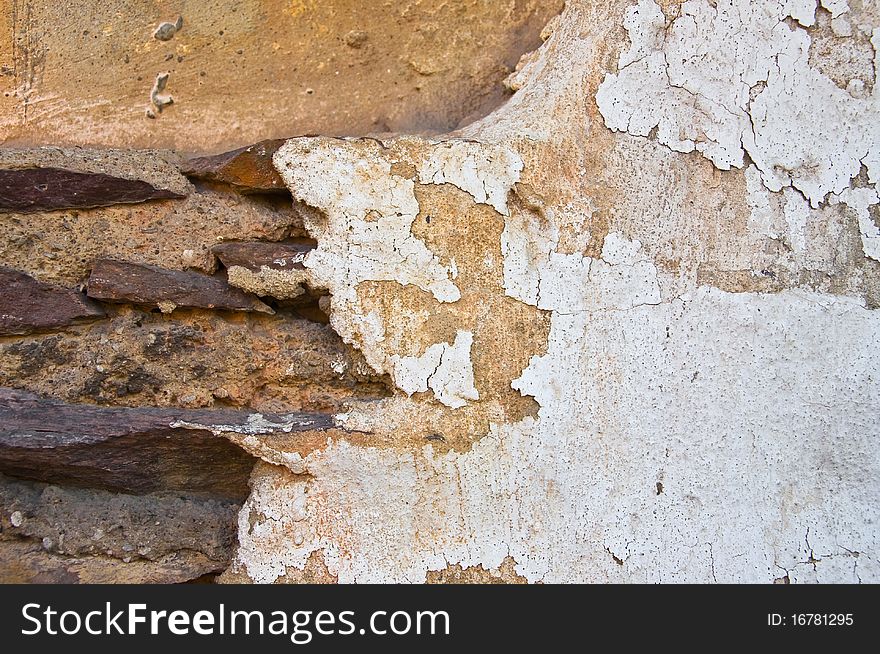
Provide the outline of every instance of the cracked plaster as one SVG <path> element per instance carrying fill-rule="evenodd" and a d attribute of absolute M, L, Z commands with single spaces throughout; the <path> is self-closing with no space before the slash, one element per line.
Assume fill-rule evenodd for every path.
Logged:
<path fill-rule="evenodd" d="M 610 9 L 574 0 L 516 74 L 518 92 L 502 109 L 446 139 L 292 139 L 274 160 L 295 198 L 321 211 L 305 226 L 320 245 L 304 262 L 312 284 L 331 291 L 331 324 L 377 371 L 391 373 L 399 395 L 340 413 L 339 425 L 377 437 L 370 445 L 333 434 L 285 463 L 258 432 L 250 436 L 265 446 L 249 500 L 241 510 L 235 568 L 257 582 L 275 582 L 319 555 L 339 582 L 418 582 L 452 567 L 498 570 L 509 563 L 530 582 L 614 581 L 669 582 L 876 581 L 880 487 L 877 410 L 880 320 L 867 304 L 877 234 L 868 209 L 877 202 L 877 97 L 855 99 L 807 65 L 808 33 L 784 18 L 812 25 L 816 2 L 667 2 L 615 2 Z M 694 275 L 709 260 L 720 270 L 714 283 L 784 263 L 790 276 L 767 293 L 729 283 L 723 291 Z M 432 383 L 451 350 L 465 388 L 457 408 Z M 468 432 L 467 447 L 446 447 L 436 425 Z M 534 401 L 536 410 L 513 417 L 511 390 Z M 632 42 L 615 51 L 604 49 L 622 24 Z M 822 2 L 835 18 L 848 14 L 846 2 Z M 804 283 L 816 269 L 842 284 Z M 424 439 L 398 440 L 402 429 L 424 429 Z M 496 352 L 516 351 L 504 369 Z M 852 183 L 863 165 L 867 171 L 862 187 Z M 683 155 L 697 149 L 711 164 Z M 857 26 L 875 18 L 864 13 L 851 21 Z M 655 132 L 659 147 L 640 138 Z"/>

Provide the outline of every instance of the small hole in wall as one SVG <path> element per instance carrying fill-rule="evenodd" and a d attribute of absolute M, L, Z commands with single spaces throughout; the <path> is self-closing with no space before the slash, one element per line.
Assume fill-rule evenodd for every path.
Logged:
<path fill-rule="evenodd" d="M 656 486 L 656 495 L 661 495 L 664 491 L 664 487 L 662 483 L 657 481 Z"/>

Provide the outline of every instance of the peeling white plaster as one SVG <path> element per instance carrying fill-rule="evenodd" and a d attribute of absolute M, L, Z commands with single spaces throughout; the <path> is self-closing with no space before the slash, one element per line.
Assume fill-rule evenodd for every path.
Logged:
<path fill-rule="evenodd" d="M 322 216 L 307 215 L 304 220 L 306 228 L 319 244 L 304 260 L 311 286 L 328 289 L 332 296 L 331 323 L 343 339 L 361 349 L 368 364 L 376 371 L 402 377 L 398 387 L 410 393 L 419 386 L 407 378 L 403 368 L 395 373 L 394 344 L 386 342 L 386 329 L 381 315 L 360 305 L 357 286 L 368 281 L 394 281 L 404 286 L 413 285 L 432 294 L 437 302 L 456 302 L 461 294 L 454 281 L 459 271 L 453 259 L 444 265 L 410 230 L 420 208 L 414 192 L 416 180 L 391 172 L 394 166 L 414 159 L 419 184 L 451 184 L 470 194 L 476 202 L 490 205 L 500 213 L 508 214 L 507 198 L 523 167 L 521 158 L 509 148 L 456 140 L 433 142 L 408 137 L 381 143 L 372 139 L 336 139 L 319 137 L 291 139 L 276 154 L 273 161 L 295 198 L 323 212 Z M 477 399 L 472 377 L 462 372 L 470 365 L 458 360 L 460 349 L 455 344 L 443 357 L 442 365 L 430 381 L 437 397 L 449 406 L 461 406 L 465 399 Z"/>
<path fill-rule="evenodd" d="M 748 256 L 730 265 L 735 268 L 748 269 L 756 276 L 761 276 L 767 267 L 796 274 L 804 270 L 821 271 L 829 275 L 835 274 L 835 261 L 837 254 L 837 244 L 844 240 L 847 228 L 840 219 L 840 214 L 833 207 L 838 203 L 837 196 L 829 196 L 829 206 L 821 209 L 813 209 L 801 193 L 790 187 L 778 194 L 770 192 L 762 183 L 760 173 L 752 164 L 745 171 L 748 204 L 751 209 L 748 222 L 749 230 L 755 235 L 754 246 Z"/>
<path fill-rule="evenodd" d="M 792 581 L 880 582 L 877 559 L 880 513 L 880 425 L 875 401 L 880 389 L 880 315 L 858 298 L 788 288 L 775 294 L 731 293 L 698 284 L 688 271 L 663 273 L 688 254 L 697 265 L 709 257 L 720 272 L 761 274 L 762 261 L 781 262 L 791 273 L 828 272 L 853 228 L 838 204 L 857 211 L 865 254 L 875 256 L 878 232 L 869 219 L 877 189 L 849 187 L 863 164 L 873 185 L 880 177 L 876 112 L 878 93 L 854 97 L 808 66 L 809 34 L 786 17 L 813 24 L 817 2 L 690 0 L 664 14 L 649 0 L 632 5 L 625 21 L 632 43 L 600 88 L 597 102 L 608 127 L 656 139 L 675 151 L 699 151 L 719 168 L 744 166 L 746 150 L 753 162 L 742 175 L 706 175 L 697 158 L 672 156 L 650 143 L 640 150 L 594 130 L 583 107 L 593 76 L 605 65 L 600 42 L 617 28 L 603 23 L 609 7 L 571 0 L 551 39 L 518 73 L 518 93 L 496 113 L 468 128 L 468 145 L 443 145 L 413 138 L 372 145 L 346 140 L 321 140 L 317 160 L 293 146 L 276 163 L 303 167 L 288 183 L 295 195 L 329 216 L 306 224 L 326 251 L 306 265 L 334 286 L 333 326 L 409 394 L 450 386 L 440 371 L 451 349 L 450 370 L 469 394 L 473 382 L 472 343 L 460 328 L 453 343 L 401 348 L 392 330 L 407 332 L 431 317 L 429 308 L 382 316 L 357 303 L 356 286 L 368 279 L 347 234 L 387 201 L 406 180 L 395 172 L 414 165 L 419 183 L 451 183 L 505 216 L 500 263 L 492 255 L 499 243 L 486 243 L 486 272 L 502 275 L 506 295 L 550 313 L 550 334 L 511 386 L 539 404 L 537 416 L 506 424 L 503 406 L 489 407 L 491 427 L 465 453 L 407 446 L 368 447 L 333 438 L 301 459 L 257 468 L 252 495 L 241 510 L 237 563 L 257 582 L 272 582 L 318 553 L 340 582 L 416 582 L 450 565 L 496 567 L 508 556 L 529 581 L 766 582 L 786 576 Z M 340 425 L 377 435 L 428 415 L 462 415 L 438 404 L 400 395 L 377 402 L 354 404 L 336 418 Z M 432 260 L 433 272 L 425 285 L 462 283 L 452 263 Z M 587 230 L 608 225 L 600 256 L 585 257 Z M 730 194 L 708 221 L 696 211 L 704 195 Z M 513 183 L 530 188 L 528 202 L 506 203 Z M 382 274 L 403 284 L 386 250 L 380 252 Z M 475 141 L 516 144 L 522 157 L 490 154 L 503 147 Z M 348 193 L 370 196 L 349 215 L 335 206 L 351 204 Z M 822 2 L 836 17 L 849 16 L 844 2 Z M 864 12 L 851 21 L 864 33 Z M 536 195 L 540 210 L 523 209 Z"/>
<path fill-rule="evenodd" d="M 471 359 L 471 349 L 473 342 L 473 332 L 459 330 L 452 345 L 445 343 L 432 344 L 421 356 L 393 356 L 394 369 L 393 373 L 395 384 L 409 395 L 418 392 L 425 392 L 430 388 L 441 403 L 452 408 L 459 408 L 466 405 L 468 400 L 474 401 L 480 398 L 474 383 L 473 367 Z"/>
<path fill-rule="evenodd" d="M 324 212 L 327 218 L 310 219 L 307 228 L 318 239 L 319 245 L 304 259 L 304 264 L 312 273 L 315 283 L 334 291 L 334 301 L 338 299 L 337 293 L 353 290 L 362 281 L 396 281 L 404 285 L 412 284 L 431 293 L 439 302 L 453 302 L 460 298 L 459 291 L 449 278 L 450 272 L 409 230 L 420 208 L 413 192 L 414 184 L 412 180 L 391 173 L 392 161 L 384 154 L 382 145 L 374 141 L 359 141 L 346 148 L 343 141 L 319 137 L 289 140 L 275 155 L 274 162 L 295 198 Z"/>
<path fill-rule="evenodd" d="M 832 196 L 831 204 L 842 202 L 857 213 L 862 246 L 865 256 L 880 262 L 880 227 L 875 223 L 870 214 L 870 207 L 880 202 L 877 191 L 869 188 L 852 188 L 836 196 Z"/>
<path fill-rule="evenodd" d="M 627 12 L 625 23 L 632 45 L 621 55 L 618 74 L 608 74 L 595 96 L 607 128 L 646 137 L 655 129 L 657 141 L 678 152 L 698 151 L 723 170 L 744 165 L 744 151 L 752 158 L 768 188 L 776 192 L 789 185 L 804 193 L 815 208 L 831 193 L 845 190 L 864 162 L 874 183 L 880 174 L 880 88 L 864 99 L 856 98 L 809 65 L 810 36 L 804 29 L 792 28 L 782 20 L 789 14 L 810 25 L 816 3 L 779 1 L 719 0 L 712 5 L 705 0 L 683 2 L 679 16 L 668 23 L 654 0 L 642 0 Z M 846 10 L 846 3 L 825 3 L 836 16 Z M 879 49 L 876 30 L 873 45 Z"/>
<path fill-rule="evenodd" d="M 610 308 L 625 309 L 644 304 L 658 304 L 661 299 L 656 267 L 652 262 L 638 255 L 640 243 L 625 240 L 618 234 L 612 233 L 606 236 L 602 259 L 593 259 L 576 254 L 560 254 L 549 251 L 553 244 L 543 232 L 532 229 L 521 221 L 509 221 L 503 234 L 503 250 L 505 254 L 505 289 L 508 295 L 539 308 L 567 313 L 593 311 Z M 519 274 L 524 269 L 529 271 L 524 275 Z"/>
<path fill-rule="evenodd" d="M 273 161 L 295 198 L 324 212 L 321 216 L 307 215 L 304 220 L 307 230 L 318 242 L 318 247 L 309 253 L 303 263 L 310 274 L 310 282 L 314 287 L 328 289 L 332 295 L 331 323 L 343 339 L 361 348 L 368 364 L 379 372 L 389 372 L 387 356 L 380 346 L 386 335 L 380 314 L 359 309 L 357 286 L 366 281 L 394 281 L 404 285 L 414 285 L 432 294 L 438 302 L 454 302 L 460 298 L 460 291 L 450 278 L 452 273 L 410 230 L 419 210 L 412 180 L 390 172 L 396 158 L 375 140 L 350 141 L 319 137 L 291 139 L 276 152 Z"/>
<path fill-rule="evenodd" d="M 418 171 L 420 184 L 451 184 L 470 194 L 476 202 L 493 206 L 497 212 L 505 216 L 509 215 L 507 200 L 508 192 L 518 180 L 523 167 L 523 162 L 517 154 L 508 148 L 487 146 L 479 143 L 464 141 L 450 141 L 437 144 L 430 154 L 420 165 Z"/>
<path fill-rule="evenodd" d="M 880 334 L 880 319 L 854 301 L 792 290 L 775 295 L 732 294 L 704 287 L 667 303 L 624 310 L 554 314 L 548 353 L 533 360 L 515 386 L 541 403 L 539 418 L 497 426 L 468 453 L 406 452 L 359 447 L 336 440 L 305 458 L 309 480 L 291 481 L 281 472 L 261 477 L 240 518 L 254 527 L 240 531 L 239 560 L 256 581 L 274 581 L 289 566 L 302 568 L 311 552 L 321 550 L 329 570 L 343 582 L 421 582 L 427 573 L 451 565 L 496 567 L 509 555 L 529 581 L 772 581 L 809 559 L 803 544 L 807 532 L 816 559 L 877 550 L 880 465 L 875 449 L 880 430 L 872 402 L 880 388 L 880 355 L 872 345 Z M 861 581 L 880 580 L 880 568 L 861 557 Z M 836 580 L 856 580 L 853 572 L 833 567 Z M 303 537 L 299 546 L 289 538 L 293 529 Z M 824 365 L 836 361 L 832 375 Z"/>
<path fill-rule="evenodd" d="M 799 23 L 805 27 L 810 27 L 814 25 L 817 6 L 816 0 L 788 0 L 785 4 L 785 15 L 795 18 Z M 848 11 L 849 11 L 848 0 L 820 0 L 819 5 L 828 10 L 831 14 L 833 18 L 837 18 Z"/>
<path fill-rule="evenodd" d="M 505 226 L 501 236 L 501 247 L 503 258 L 504 287 L 506 294 L 527 304 L 537 306 L 541 271 L 549 265 L 550 256 L 557 248 L 559 235 L 553 220 L 549 226 L 538 223 L 534 214 L 529 212 L 518 212 L 505 220 Z"/>
<path fill-rule="evenodd" d="M 792 188 L 785 188 L 784 193 L 785 201 L 783 213 L 788 229 L 788 241 L 793 251 L 797 254 L 804 254 L 807 250 L 807 227 L 810 217 L 810 207 L 801 195 Z"/>

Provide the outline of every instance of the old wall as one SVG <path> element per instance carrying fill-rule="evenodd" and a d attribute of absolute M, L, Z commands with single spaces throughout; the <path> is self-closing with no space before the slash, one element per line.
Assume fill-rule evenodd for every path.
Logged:
<path fill-rule="evenodd" d="M 538 46 L 540 28 L 561 8 L 562 0 L 505 0 L 501 2 L 416 0 L 412 2 L 341 0 L 129 0 L 91 1 L 7 0 L 0 4 L 0 132 L 13 141 L 45 144 L 172 148 L 183 152 L 222 151 L 268 139 L 308 133 L 354 135 L 378 132 L 442 132 L 488 112 L 506 96 L 500 83 L 522 54 Z"/>
<path fill-rule="evenodd" d="M 444 136 L 296 137 L 247 154 L 235 170 L 214 159 L 179 166 L 195 185 L 183 200 L 161 200 L 164 213 L 141 214 L 148 205 L 83 211 L 74 220 L 155 224 L 152 240 L 171 239 L 158 251 L 106 235 L 99 252 L 176 270 L 228 271 L 228 282 L 263 306 L 233 318 L 219 317 L 195 289 L 156 292 L 157 281 L 132 289 L 110 274 L 111 300 L 156 306 L 158 314 L 101 305 L 111 318 L 68 330 L 53 348 L 56 363 L 69 388 L 87 389 L 86 343 L 114 341 L 126 353 L 130 329 L 174 349 L 181 329 L 179 364 L 192 375 L 186 393 L 158 356 L 151 359 L 152 391 L 117 392 L 129 372 L 117 367 L 98 384 L 102 395 L 66 394 L 65 400 L 207 411 L 229 403 L 243 412 L 219 421 L 201 413 L 178 417 L 168 427 L 232 441 L 258 460 L 238 516 L 233 558 L 221 581 L 539 581 L 877 582 L 880 490 L 878 317 L 880 126 L 880 8 L 873 2 L 817 0 L 572 1 L 542 29 L 543 46 L 525 56 L 505 82 L 514 95 L 488 115 Z M 6 250 L 6 264 L 48 282 L 71 285 L 95 272 L 94 255 L 41 257 L 47 216 L 8 222 L 23 246 Z M 242 281 L 211 243 L 217 239 L 304 244 L 295 265 L 253 265 Z M 22 355 L 3 384 L 59 397 L 57 382 L 43 366 L 24 374 Z M 287 189 L 293 200 L 233 193 L 221 183 L 256 190 L 253 158 L 273 164 L 263 185 Z M 301 350 L 321 331 L 312 374 L 304 371 Z M 11 338 L 4 348 L 47 347 L 45 337 Z M 184 205 L 207 218 L 194 229 Z M 153 187 L 179 189 L 156 173 Z M 189 344 L 209 341 L 214 356 Z"/>

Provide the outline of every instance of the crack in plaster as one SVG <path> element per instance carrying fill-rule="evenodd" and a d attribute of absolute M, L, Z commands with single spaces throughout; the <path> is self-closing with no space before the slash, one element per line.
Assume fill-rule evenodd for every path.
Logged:
<path fill-rule="evenodd" d="M 624 22 L 632 47 L 621 55 L 618 73 L 606 75 L 595 97 L 607 128 L 644 137 L 655 131 L 659 142 L 678 152 L 698 151 L 721 169 L 742 168 L 746 152 L 760 171 L 764 185 L 773 192 L 791 186 L 805 194 L 815 208 L 831 193 L 841 193 L 866 164 L 871 182 L 876 185 L 880 175 L 880 89 L 867 98 L 854 97 L 809 65 L 810 36 L 805 30 L 791 28 L 783 20 L 791 14 L 804 24 L 812 24 L 816 3 L 771 1 L 756 3 L 749 0 L 690 0 L 682 4 L 680 14 L 669 23 L 654 0 L 642 0 L 628 11 Z M 875 71 L 880 69 L 880 28 L 875 28 L 871 39 L 876 52 Z M 846 3 L 822 3 L 835 17 L 847 10 Z M 753 99 L 750 91 L 759 84 L 763 87 Z"/>
<path fill-rule="evenodd" d="M 401 357 L 397 355 L 392 355 L 395 383 L 409 396 L 418 392 L 426 392 L 430 387 L 438 401 L 451 408 L 459 408 L 465 406 L 468 400 L 475 401 L 479 399 L 479 394 L 474 385 L 473 365 L 471 359 L 471 349 L 473 342 L 473 334 L 468 331 L 458 330 L 453 344 L 439 343 L 430 346 L 423 355 Z"/>
<path fill-rule="evenodd" d="M 494 421 L 467 452 L 421 447 L 366 447 L 332 436 L 297 462 L 295 473 L 281 466 L 262 466 L 240 515 L 238 562 L 254 581 L 272 582 L 320 553 L 339 582 L 417 582 L 452 565 L 495 569 L 510 556 L 518 573 L 529 581 L 770 582 L 784 569 L 791 580 L 880 580 L 880 568 L 867 553 L 878 549 L 878 484 L 876 396 L 880 388 L 879 317 L 854 298 L 788 289 L 770 295 L 677 285 L 635 241 L 612 229 L 603 239 L 600 257 L 561 252 L 562 225 L 578 223 L 570 203 L 554 202 L 541 217 L 500 204 L 479 174 L 501 146 L 467 142 L 461 178 L 452 182 L 505 217 L 500 241 L 505 294 L 551 315 L 546 354 L 533 356 L 511 387 L 537 401 L 537 417 Z M 625 85 L 633 111 L 611 113 L 629 131 L 656 127 L 659 140 L 700 152 L 720 167 L 745 164 L 744 151 L 754 160 L 745 180 L 770 190 L 775 178 L 772 149 L 761 140 L 763 124 L 751 114 L 789 94 L 777 87 L 804 73 L 799 57 L 810 38 L 782 21 L 788 14 L 809 22 L 808 4 L 756 3 L 690 0 L 670 22 L 655 12 L 656 4 L 642 0 L 629 20 L 632 52 L 623 56 L 616 78 Z M 361 154 L 378 160 L 382 167 L 358 180 L 332 164 L 320 177 L 307 156 L 301 175 L 285 178 L 297 199 L 312 185 L 331 226 L 315 221 L 309 229 L 329 254 L 312 262 L 317 275 L 335 282 L 333 323 L 382 370 L 405 356 L 418 361 L 417 374 L 398 376 L 398 385 L 422 388 L 441 364 L 448 340 L 406 350 L 358 332 L 359 321 L 373 320 L 384 339 L 383 318 L 358 301 L 348 234 L 380 201 L 370 195 L 361 210 L 334 223 L 334 201 L 348 202 L 347 193 L 368 194 L 404 177 L 391 171 L 398 158 L 415 167 L 420 182 L 450 183 L 456 166 L 422 166 L 435 142 L 403 139 Z M 834 164 L 805 173 L 803 164 L 788 165 L 779 187 L 787 188 L 780 211 L 756 191 L 747 197 L 754 225 L 784 223 L 793 250 L 809 244 L 808 202 L 835 201 L 858 207 L 866 199 L 847 195 L 850 150 L 821 137 L 814 147 Z M 471 128 L 533 146 L 557 137 L 554 124 L 527 102 L 575 106 L 568 95 L 554 101 L 546 86 L 527 84 L 495 117 Z M 587 3 L 572 2 L 560 20 L 550 49 L 568 42 L 589 51 Z M 414 414 L 353 411 L 336 419 L 371 431 Z M 571 58 L 551 64 L 547 50 L 531 60 L 529 75 L 576 75 Z M 359 142 L 328 140 L 325 161 L 357 162 Z M 858 119 L 851 135 L 863 141 L 875 138 L 861 105 L 841 104 Z M 877 160 L 860 145 L 858 160 L 875 184 Z M 660 91 L 632 76 L 654 64 Z M 809 552 L 839 552 L 841 542 L 858 555 L 820 556 L 807 566 Z M 275 165 L 302 166 L 296 144 Z M 794 160 L 810 149 L 807 137 L 785 152 Z M 449 283 L 449 269 L 433 259 L 438 284 Z M 737 69 L 756 50 L 760 64 L 754 71 Z M 402 315 L 390 316 L 417 329 L 422 316 Z M 695 139 L 687 133 L 692 115 L 705 134 Z M 394 397 L 387 406 L 415 405 L 415 398 Z M 507 194 L 519 174 L 498 177 Z M 678 42 L 682 59 L 676 61 L 665 44 Z M 384 264 L 386 273 L 399 263 L 392 250 Z M 636 111 L 661 112 L 655 125 Z M 566 85 L 557 78 L 546 84 L 557 92 Z M 730 70 L 743 79 L 731 88 Z"/>

